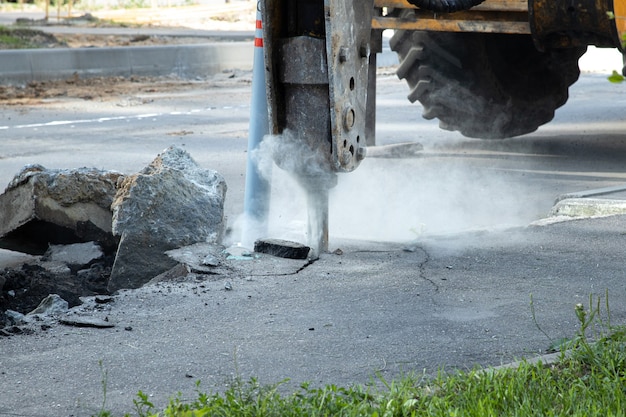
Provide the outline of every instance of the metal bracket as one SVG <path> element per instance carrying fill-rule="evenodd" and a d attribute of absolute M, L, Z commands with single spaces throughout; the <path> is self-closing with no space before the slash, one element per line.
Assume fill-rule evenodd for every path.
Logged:
<path fill-rule="evenodd" d="M 371 52 L 370 42 L 373 7 L 373 0 L 362 1 L 358 0 L 324 0 L 325 11 L 326 43 L 328 65 L 332 147 L 332 162 L 336 171 L 347 172 L 354 170 L 365 156 L 366 136 L 366 111 L 367 103 L 369 59 Z"/>

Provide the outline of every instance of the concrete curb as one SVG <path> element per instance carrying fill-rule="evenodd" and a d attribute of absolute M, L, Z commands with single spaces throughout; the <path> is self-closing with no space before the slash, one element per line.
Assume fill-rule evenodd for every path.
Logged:
<path fill-rule="evenodd" d="M 619 185 L 564 194 L 558 196 L 552 208 L 548 217 L 532 223 L 536 225 L 541 225 L 576 219 L 587 218 L 603 217 L 626 214 L 626 184 Z"/>
<path fill-rule="evenodd" d="M 35 81 L 66 79 L 76 74 L 82 78 L 105 76 L 158 76 L 171 75 L 187 79 L 210 76 L 228 69 L 252 70 L 253 46 L 252 42 L 219 43 L 184 45 L 96 48 L 12 50 L 0 51 L 0 84 L 18 84 Z"/>
<path fill-rule="evenodd" d="M 561 195 L 556 199 L 555 204 L 563 200 L 570 199 L 580 199 L 594 197 L 599 197 L 609 195 L 616 195 L 620 193 L 626 193 L 626 184 L 621 184 L 616 186 L 600 188 L 589 190 L 582 191 L 578 192 L 569 193 Z M 613 197 L 612 200 L 617 199 Z M 623 195 L 626 197 L 626 194 Z"/>
<path fill-rule="evenodd" d="M 556 223 L 589 218 L 599 218 L 626 214 L 626 183 L 614 186 L 594 189 L 563 194 L 557 197 L 553 206 L 548 216 L 544 218 L 531 223 L 532 226 L 545 226 Z"/>
<path fill-rule="evenodd" d="M 599 217 L 626 214 L 626 200 L 609 199 L 587 198 L 570 198 L 562 200 L 554 206 L 550 214 L 552 217 L 563 216 L 574 218 L 584 218 Z"/>
<path fill-rule="evenodd" d="M 201 36 L 217 37 L 223 41 L 184 45 L 150 46 L 96 48 L 68 48 L 17 50 L 0 50 L 0 84 L 9 85 L 23 84 L 32 81 L 40 81 L 66 79 L 76 74 L 82 78 L 105 76 L 164 76 L 171 75 L 186 79 L 207 77 L 229 69 L 251 70 L 253 59 L 253 42 L 247 39 L 251 32 L 236 32 L 228 33 L 191 30 L 187 31 L 175 31 L 160 29 L 148 30 L 148 33 L 156 34 L 200 37 Z M 609 67 L 617 62 L 618 57 L 621 63 L 621 55 L 615 50 L 606 50 L 591 48 L 589 54 L 599 62 L 610 62 Z M 378 54 L 378 67 L 390 67 L 398 65 L 397 55 L 389 49 L 388 38 L 385 38 L 383 52 Z M 121 29 L 101 30 L 86 30 L 89 33 L 119 33 Z M 581 60 L 581 70 L 590 72 L 599 71 Z M 136 30 L 121 30 L 123 34 L 136 33 Z M 73 28 L 65 28 L 64 33 L 70 33 L 77 30 Z M 223 42 L 231 39 L 246 39 L 245 41 Z"/>
<path fill-rule="evenodd" d="M 61 80 L 77 75 L 82 78 L 89 78 L 103 76 L 165 76 L 170 75 L 185 79 L 201 78 L 210 76 L 228 69 L 252 70 L 254 47 L 252 41 L 220 42 L 200 44 L 157 46 L 87 48 L 64 48 L 21 50 L 0 50 L 0 84 L 9 85 L 22 84 L 33 81 Z M 378 56 L 378 67 L 398 65 L 396 53 L 386 50 Z"/>

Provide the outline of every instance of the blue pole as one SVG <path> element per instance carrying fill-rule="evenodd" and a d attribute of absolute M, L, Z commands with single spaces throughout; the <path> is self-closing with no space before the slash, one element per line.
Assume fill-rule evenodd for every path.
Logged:
<path fill-rule="evenodd" d="M 271 188 L 269 178 L 263 177 L 260 171 L 259 162 L 254 156 L 262 141 L 264 136 L 269 133 L 268 113 L 266 91 L 263 44 L 262 18 L 258 1 L 257 7 L 256 30 L 255 34 L 250 119 L 244 201 L 244 221 L 242 237 L 242 246 L 250 248 L 256 239 L 266 237 Z"/>

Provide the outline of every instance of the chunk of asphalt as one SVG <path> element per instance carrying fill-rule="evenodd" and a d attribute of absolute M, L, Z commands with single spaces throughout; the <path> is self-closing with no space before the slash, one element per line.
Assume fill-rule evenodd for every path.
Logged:
<path fill-rule="evenodd" d="M 255 252 L 267 254 L 278 257 L 290 259 L 307 259 L 310 249 L 311 248 L 300 243 L 284 240 L 267 238 L 269 239 L 260 239 L 255 242 L 254 247 Z"/>
<path fill-rule="evenodd" d="M 31 311 L 28 315 L 33 315 L 37 314 L 50 315 L 63 313 L 68 310 L 68 302 L 62 298 L 57 294 L 50 294 L 45 298 L 41 301 L 37 308 Z"/>
<path fill-rule="evenodd" d="M 48 261 L 61 262 L 70 265 L 75 265 L 79 267 L 87 267 L 95 261 L 104 257 L 104 253 L 100 245 L 95 242 L 88 242 L 84 243 L 78 243 L 63 245 L 49 245 L 48 249 L 43 255 L 42 260 Z"/>
<path fill-rule="evenodd" d="M 116 326 L 114 324 L 107 321 L 96 318 L 86 317 L 77 317 L 75 318 L 63 318 L 59 320 L 60 323 L 67 326 L 79 327 L 100 328 L 112 328 Z"/>
<path fill-rule="evenodd" d="M 84 168 L 69 170 L 49 170 L 39 165 L 27 165 L 13 178 L 0 198 L 0 244 L 3 248 L 38 255 L 43 254 L 50 244 L 63 244 L 90 241 L 99 242 L 103 248 L 117 248 L 117 238 L 111 234 L 112 224 L 111 204 L 117 190 L 116 183 L 125 176 L 117 172 L 100 170 L 93 168 Z"/>

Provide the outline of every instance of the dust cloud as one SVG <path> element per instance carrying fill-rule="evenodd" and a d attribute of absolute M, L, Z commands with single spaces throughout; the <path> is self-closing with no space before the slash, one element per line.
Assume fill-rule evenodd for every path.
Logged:
<path fill-rule="evenodd" d="M 490 146 L 494 141 L 468 141 L 488 144 L 466 148 L 462 140 L 425 145 L 424 152 L 415 158 L 403 159 L 366 158 L 355 172 L 338 175 L 338 184 L 330 190 L 330 239 L 359 239 L 373 241 L 408 242 L 427 236 L 445 235 L 469 231 L 502 229 L 508 227 L 524 226 L 547 215 L 553 199 L 544 195 L 535 195 L 533 175 L 528 160 L 532 159 L 518 148 L 511 152 L 506 146 Z M 283 170 L 273 167 L 271 180 L 272 189 L 267 236 L 303 242 L 307 241 L 306 194 L 295 180 Z M 268 145 L 258 154 L 267 170 L 272 147 Z"/>
<path fill-rule="evenodd" d="M 241 244 L 245 247 L 252 248 L 255 239 L 265 237 L 277 238 L 307 243 L 319 241 L 319 237 L 313 236 L 307 236 L 308 216 L 307 193 L 302 185 L 302 180 L 298 181 L 293 172 L 301 173 L 306 182 L 325 181 L 330 184 L 336 183 L 336 175 L 328 173 L 328 169 L 321 168 L 327 163 L 324 157 L 311 150 L 309 146 L 297 140 L 291 131 L 287 130 L 281 135 L 269 135 L 264 138 L 258 149 L 250 156 L 256 163 L 259 175 L 271 184 L 268 223 L 264 225 L 244 214 L 235 223 L 233 237 L 241 236 Z"/>
<path fill-rule="evenodd" d="M 331 236 L 339 236 L 347 238 L 388 241 L 410 241 L 425 236 L 457 233 L 474 230 L 494 229 L 528 224 L 540 215 L 537 209 L 530 207 L 524 187 L 515 183 L 506 172 L 498 169 L 478 168 L 475 160 L 463 161 L 452 157 L 426 153 L 421 158 L 405 160 L 366 159 L 356 172 L 340 177 L 338 186 L 331 193 Z"/>

